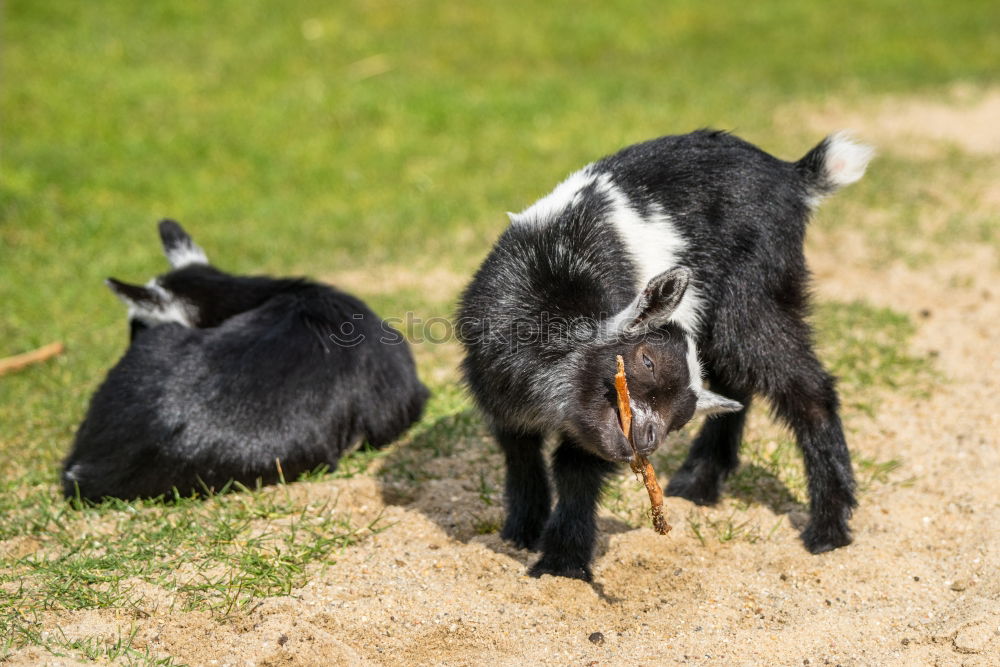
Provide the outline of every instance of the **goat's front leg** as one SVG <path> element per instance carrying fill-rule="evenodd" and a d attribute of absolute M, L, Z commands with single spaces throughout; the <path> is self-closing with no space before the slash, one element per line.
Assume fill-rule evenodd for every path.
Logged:
<path fill-rule="evenodd" d="M 541 434 L 524 434 L 511 431 L 497 430 L 495 434 L 498 442 L 505 455 L 506 468 L 505 499 L 507 517 L 500 538 L 511 542 L 519 548 L 535 549 L 551 510 L 551 498 L 542 450 L 543 440 Z"/>
<path fill-rule="evenodd" d="M 592 577 L 590 565 L 592 560 L 596 536 L 596 509 L 604 481 L 615 469 L 615 464 L 586 451 L 565 437 L 553 455 L 553 473 L 558 494 L 558 501 L 554 512 L 544 529 L 541 542 L 543 555 L 528 572 L 536 577 L 546 574 L 581 579 L 589 582 Z"/>

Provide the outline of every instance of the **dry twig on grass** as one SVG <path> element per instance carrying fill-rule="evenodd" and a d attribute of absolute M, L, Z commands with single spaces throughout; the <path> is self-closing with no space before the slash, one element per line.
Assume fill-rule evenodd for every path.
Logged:
<path fill-rule="evenodd" d="M 625 436 L 632 448 L 633 456 L 630 462 L 630 467 L 635 474 L 640 476 L 646 488 L 650 499 L 651 507 L 650 514 L 654 530 L 661 535 L 665 535 L 673 528 L 666 520 L 663 509 L 663 493 L 656 477 L 655 471 L 649 460 L 636 449 L 631 434 L 631 423 L 632 419 L 629 393 L 624 368 L 624 363 L 621 355 L 616 355 L 617 372 L 614 378 L 620 422 Z"/>
<path fill-rule="evenodd" d="M 27 366 L 41 362 L 56 356 L 62 353 L 64 348 L 62 342 L 54 342 L 29 352 L 0 359 L 0 376 L 18 371 Z"/>

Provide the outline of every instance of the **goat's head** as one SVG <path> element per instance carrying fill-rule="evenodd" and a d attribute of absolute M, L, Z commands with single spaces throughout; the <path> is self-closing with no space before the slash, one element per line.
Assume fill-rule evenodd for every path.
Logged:
<path fill-rule="evenodd" d="M 163 250 L 173 270 L 149 280 L 145 285 L 129 284 L 110 277 L 105 283 L 128 307 L 129 324 L 132 338 L 145 329 L 168 323 L 175 323 L 190 327 L 208 327 L 217 326 L 233 315 L 246 309 L 247 279 L 236 277 L 215 268 L 209 264 L 205 253 L 179 224 L 172 220 L 162 220 L 158 226 Z"/>
<path fill-rule="evenodd" d="M 696 416 L 738 411 L 743 405 L 705 389 L 702 384 L 694 339 L 671 319 L 684 297 L 691 276 L 686 269 L 676 268 L 654 277 L 628 309 L 615 318 L 614 330 L 608 340 L 586 350 L 576 385 L 576 394 L 570 404 L 568 429 L 579 443 L 594 453 L 611 460 L 626 460 L 632 457 L 632 450 L 620 427 L 613 379 L 616 371 L 616 355 L 623 356 L 631 399 L 633 442 L 640 453 L 649 454 L 661 444 L 669 432 L 679 429 Z"/>

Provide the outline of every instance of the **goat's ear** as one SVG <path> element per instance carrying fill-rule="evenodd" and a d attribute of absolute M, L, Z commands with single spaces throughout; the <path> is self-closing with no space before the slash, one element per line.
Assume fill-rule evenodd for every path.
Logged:
<path fill-rule="evenodd" d="M 148 287 L 126 283 L 113 278 L 108 278 L 104 282 L 120 300 L 127 305 L 135 309 L 144 310 L 152 310 L 156 309 L 162 305 L 162 299 L 158 293 Z"/>
<path fill-rule="evenodd" d="M 128 315 L 130 320 L 137 320 L 148 326 L 172 322 L 189 327 L 195 326 L 197 312 L 190 306 L 154 281 L 145 286 L 129 284 L 109 277 L 105 283 L 120 300 L 128 306 Z"/>
<path fill-rule="evenodd" d="M 626 322 L 626 331 L 637 333 L 665 325 L 680 303 L 687 289 L 691 275 L 688 269 L 681 267 L 676 267 L 660 274 L 651 279 L 636 300 Z"/>
<path fill-rule="evenodd" d="M 697 401 L 694 416 L 712 416 L 720 414 L 736 412 L 742 410 L 743 406 L 740 402 L 735 401 L 713 392 L 707 389 L 701 388 L 697 391 Z"/>
<path fill-rule="evenodd" d="M 172 268 L 179 269 L 192 264 L 208 264 L 208 260 L 204 251 L 195 244 L 189 234 L 175 220 L 165 219 L 160 221 L 158 228 L 164 252 Z"/>

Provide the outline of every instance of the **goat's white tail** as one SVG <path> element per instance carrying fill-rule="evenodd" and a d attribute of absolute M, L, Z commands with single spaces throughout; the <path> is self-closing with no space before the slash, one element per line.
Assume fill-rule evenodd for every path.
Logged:
<path fill-rule="evenodd" d="M 806 183 L 810 198 L 815 203 L 823 197 L 831 194 L 843 187 L 861 179 L 870 161 L 875 156 L 875 151 L 872 147 L 855 141 L 847 132 L 841 131 L 828 136 L 795 164 Z"/>

